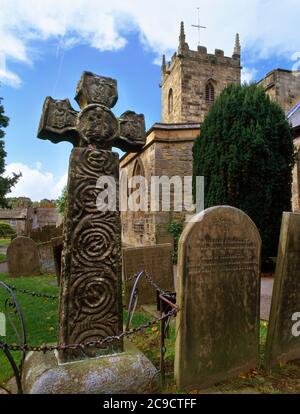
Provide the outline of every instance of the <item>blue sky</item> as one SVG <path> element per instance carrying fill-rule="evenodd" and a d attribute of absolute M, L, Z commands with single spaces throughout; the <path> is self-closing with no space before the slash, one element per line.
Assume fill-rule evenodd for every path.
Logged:
<path fill-rule="evenodd" d="M 232 55 L 235 33 L 240 32 L 242 47 L 243 80 L 261 79 L 269 71 L 277 67 L 299 69 L 300 49 L 297 38 L 298 18 L 300 14 L 300 1 L 288 0 L 283 3 L 276 0 L 209 0 L 162 1 L 130 0 L 126 1 L 112 0 L 108 3 L 101 0 L 0 0 L 0 94 L 4 99 L 5 112 L 10 118 L 10 125 L 6 132 L 7 173 L 22 171 L 23 176 L 11 195 L 18 196 L 28 196 L 35 200 L 58 197 L 66 181 L 66 175 L 71 145 L 64 143 L 58 145 L 36 139 L 36 135 L 44 99 L 48 95 L 58 98 L 69 98 L 76 109 L 77 105 L 73 99 L 77 83 L 82 72 L 86 70 L 118 79 L 119 99 L 114 111 L 117 116 L 130 109 L 145 114 L 147 127 L 161 120 L 160 81 L 160 63 L 162 52 L 169 57 L 177 49 L 180 21 L 184 19 L 189 48 L 197 49 L 197 32 L 190 26 L 197 23 L 197 6 L 201 11 L 201 23 L 208 27 L 201 35 L 202 42 L 211 53 L 216 48 L 224 49 L 226 55 Z"/>

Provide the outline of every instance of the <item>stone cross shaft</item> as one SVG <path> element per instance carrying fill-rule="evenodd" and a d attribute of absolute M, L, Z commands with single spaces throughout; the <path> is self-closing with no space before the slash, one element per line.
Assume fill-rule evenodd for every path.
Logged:
<path fill-rule="evenodd" d="M 76 99 L 81 109 L 80 113 L 75 111 L 68 100 L 55 100 L 50 97 L 46 98 L 40 123 L 38 137 L 42 139 L 48 139 L 54 143 L 65 141 L 71 142 L 74 146 L 70 159 L 68 185 L 68 196 L 64 227 L 64 246 L 62 262 L 61 282 L 59 343 L 68 345 L 88 343 L 101 340 L 109 336 L 119 336 L 123 330 L 122 292 L 121 279 L 122 268 L 121 249 L 121 227 L 119 211 L 100 211 L 97 207 L 97 199 L 103 188 L 98 188 L 97 183 L 101 176 L 113 177 L 116 183 L 117 193 L 119 186 L 119 156 L 111 151 L 113 146 L 128 152 L 138 152 L 145 145 L 145 124 L 144 117 L 128 110 L 118 120 L 110 110 L 118 100 L 117 83 L 114 79 L 97 76 L 89 72 L 84 72 L 78 85 Z M 62 363 L 121 352 L 123 348 L 123 342 L 108 342 L 106 346 L 85 348 L 81 350 L 69 350 L 60 353 L 59 358 Z"/>

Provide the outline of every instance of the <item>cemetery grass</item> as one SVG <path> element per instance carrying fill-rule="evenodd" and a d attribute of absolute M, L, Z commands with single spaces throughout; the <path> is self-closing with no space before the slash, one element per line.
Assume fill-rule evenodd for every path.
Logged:
<path fill-rule="evenodd" d="M 24 314 L 27 334 L 27 343 L 34 345 L 39 345 L 47 343 L 56 343 L 57 321 L 57 308 L 58 302 L 48 299 L 34 297 L 16 293 L 16 296 Z M 11 286 L 13 285 L 19 288 L 51 295 L 58 295 L 58 289 L 55 276 L 46 276 L 27 278 L 10 279 L 5 275 L 1 275 L 0 279 Z M 0 384 L 5 383 L 12 375 L 12 371 L 8 362 L 1 351 L 0 354 Z M 16 338 L 7 325 L 7 336 L 4 340 L 9 343 L 16 343 Z M 0 312 L 3 312 L 3 299 L 8 297 L 2 287 L 0 290 Z M 14 356 L 18 362 L 20 358 L 19 353 L 13 353 Z"/>
<path fill-rule="evenodd" d="M 11 239 L 0 239 L 0 247 L 8 247 L 11 243 Z"/>
<path fill-rule="evenodd" d="M 206 391 L 194 390 L 191 394 L 205 394 L 209 393 L 218 394 L 282 394 L 300 393 L 300 361 L 276 367 L 268 374 L 263 368 L 254 370 L 247 375 L 241 376 L 237 379 L 220 384 Z M 36 298 L 18 293 L 16 295 L 25 315 L 28 343 L 32 345 L 52 344 L 57 342 L 58 310 L 58 301 L 41 298 Z M 20 288 L 56 296 L 60 293 L 54 276 L 47 276 L 27 278 L 10 279 L 5 275 L 1 275 L 0 280 Z M 131 341 L 159 368 L 160 348 L 160 326 L 158 324 L 140 334 L 131 337 Z M 170 326 L 170 332 L 169 337 L 166 341 L 166 354 L 165 358 L 166 374 L 166 384 L 161 393 L 182 394 L 175 388 L 173 377 L 175 332 L 175 325 L 173 320 Z M 4 385 L 12 376 L 12 371 L 2 352 L 0 350 L 0 384 Z M 139 327 L 154 318 L 138 309 L 132 321 L 132 327 Z M 262 363 L 267 331 L 267 323 L 261 321 L 261 361 Z M 0 312 L 2 311 L 4 292 L 0 288 Z M 7 342 L 14 343 L 16 340 L 8 330 Z M 128 312 L 124 311 L 124 322 Z M 14 356 L 18 359 L 17 352 Z"/>

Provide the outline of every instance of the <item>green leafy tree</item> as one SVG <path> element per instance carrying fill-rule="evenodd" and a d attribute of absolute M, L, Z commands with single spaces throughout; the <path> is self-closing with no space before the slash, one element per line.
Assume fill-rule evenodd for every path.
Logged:
<path fill-rule="evenodd" d="M 255 85 L 245 85 L 241 86 L 232 84 L 226 88 L 213 105 L 201 128 L 201 134 L 196 140 L 193 151 L 194 159 L 194 196 L 195 192 L 195 176 L 205 176 L 205 204 L 206 208 L 218 205 L 229 205 L 239 208 L 248 214 L 256 224 L 261 234 L 263 243 L 263 260 L 276 256 L 280 231 L 282 212 L 291 210 L 291 198 L 292 170 L 294 163 L 294 150 L 292 132 L 289 124 L 282 109 L 267 96 L 263 90 Z"/>
<path fill-rule="evenodd" d="M 7 199 L 7 204 L 9 208 L 25 208 L 32 207 L 33 204 L 30 198 L 26 197 L 10 197 L 8 198 Z"/>
<path fill-rule="evenodd" d="M 42 208 L 56 208 L 56 202 L 57 201 L 53 200 L 44 199 L 39 202 L 39 207 Z"/>
<path fill-rule="evenodd" d="M 3 177 L 5 170 L 5 159 L 7 155 L 5 149 L 5 145 L 4 140 L 5 134 L 4 129 L 9 125 L 9 119 L 6 115 L 5 117 L 4 108 L 2 104 L 2 99 L 0 96 L 0 207 L 7 207 L 7 202 L 5 198 L 6 195 L 11 192 L 12 187 L 17 183 L 21 175 L 22 174 L 13 174 L 13 177 Z"/>
<path fill-rule="evenodd" d="M 61 195 L 56 202 L 56 204 L 61 214 L 64 215 L 67 201 L 67 188 L 66 186 L 63 190 Z"/>
<path fill-rule="evenodd" d="M 173 236 L 174 240 L 174 247 L 173 260 L 174 264 L 177 264 L 178 260 L 178 253 L 179 241 L 183 231 L 184 227 L 184 222 L 172 221 L 168 224 L 167 229 L 167 231 Z"/>
<path fill-rule="evenodd" d="M 2 238 L 6 238 L 16 234 L 15 230 L 7 223 L 5 222 L 0 222 L 0 237 Z"/>

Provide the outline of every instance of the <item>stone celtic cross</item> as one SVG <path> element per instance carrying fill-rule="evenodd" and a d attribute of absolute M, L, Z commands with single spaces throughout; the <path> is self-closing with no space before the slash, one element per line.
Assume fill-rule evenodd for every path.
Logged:
<path fill-rule="evenodd" d="M 71 142 L 74 146 L 70 159 L 68 185 L 68 198 L 65 216 L 60 307 L 59 343 L 68 345 L 98 341 L 108 336 L 119 335 L 123 330 L 121 272 L 121 228 L 119 211 L 99 211 L 97 207 L 97 198 L 102 189 L 97 187 L 97 182 L 101 176 L 109 176 L 114 178 L 118 190 L 119 174 L 118 154 L 112 152 L 112 147 L 117 147 L 127 152 L 138 152 L 145 145 L 145 124 L 144 117 L 128 110 L 118 120 L 111 111 L 118 99 L 117 84 L 115 80 L 95 75 L 89 72 L 84 72 L 78 85 L 76 99 L 81 109 L 80 113 L 73 109 L 69 100 L 55 100 L 50 97 L 46 97 L 38 133 L 39 139 L 48 139 L 54 143 L 65 141 Z M 60 362 L 66 362 L 115 353 L 123 351 L 122 342 L 113 342 L 101 349 L 96 347 L 82 350 L 70 350 L 60 353 Z"/>

